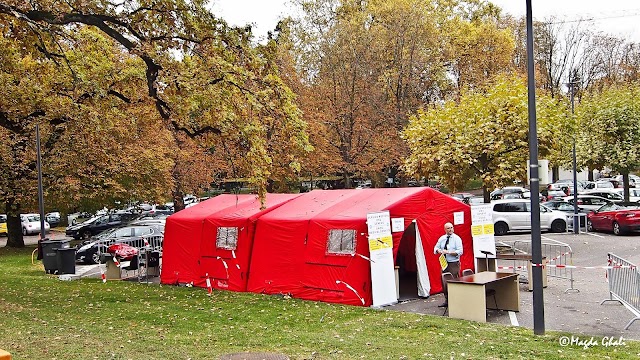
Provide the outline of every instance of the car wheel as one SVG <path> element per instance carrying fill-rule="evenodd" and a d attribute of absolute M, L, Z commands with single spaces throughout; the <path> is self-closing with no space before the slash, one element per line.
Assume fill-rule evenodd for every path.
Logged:
<path fill-rule="evenodd" d="M 594 230 L 592 223 L 592 221 L 588 219 L 587 222 L 587 231 L 589 232 L 593 232 Z"/>
<path fill-rule="evenodd" d="M 507 224 L 503 222 L 497 222 L 494 227 L 495 235 L 502 236 L 502 235 L 506 235 L 509 229 Z"/>
<path fill-rule="evenodd" d="M 85 240 L 89 240 L 87 239 L 91 238 L 91 232 L 88 230 L 86 230 L 81 233 L 81 238 Z"/>
<path fill-rule="evenodd" d="M 91 255 L 87 257 L 87 262 L 90 264 L 100 264 L 101 262 L 101 251 L 100 253 L 99 249 L 95 249 Z"/>
<path fill-rule="evenodd" d="M 551 231 L 556 233 L 565 232 L 567 228 L 566 222 L 562 220 L 557 219 L 553 221 L 551 225 Z"/>
<path fill-rule="evenodd" d="M 624 232 L 620 226 L 618 222 L 614 221 L 612 225 L 613 231 L 614 234 L 618 236 L 623 235 L 624 235 Z"/>

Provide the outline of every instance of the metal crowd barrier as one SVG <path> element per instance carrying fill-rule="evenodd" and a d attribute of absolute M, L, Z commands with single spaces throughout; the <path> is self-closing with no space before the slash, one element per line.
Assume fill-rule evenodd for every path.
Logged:
<path fill-rule="evenodd" d="M 640 320 L 640 273 L 636 265 L 626 260 L 611 253 L 608 253 L 608 265 L 614 268 L 607 268 L 607 276 L 609 287 L 609 299 L 602 300 L 601 305 L 609 301 L 616 301 L 622 304 L 635 315 L 635 318 L 631 319 L 624 329 L 627 330 L 636 320 Z M 616 266 L 622 266 L 617 269 Z"/>
<path fill-rule="evenodd" d="M 541 245 L 542 257 L 546 259 L 547 264 L 556 266 L 546 268 L 547 277 L 552 277 L 560 279 L 565 279 L 569 281 L 570 286 L 565 292 L 573 291 L 580 292 L 574 286 L 573 269 L 562 267 L 568 265 L 573 265 L 572 256 L 572 250 L 570 245 L 556 240 L 549 239 L 541 241 Z M 532 254 L 531 240 L 514 240 L 511 251 L 515 254 Z M 527 261 L 521 261 L 517 264 L 516 269 L 522 272 L 527 272 Z"/>

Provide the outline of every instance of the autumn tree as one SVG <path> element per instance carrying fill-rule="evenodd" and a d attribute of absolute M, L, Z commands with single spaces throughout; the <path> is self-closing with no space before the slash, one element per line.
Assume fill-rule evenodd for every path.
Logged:
<path fill-rule="evenodd" d="M 58 139 L 73 120 L 82 122 L 87 114 L 99 117 L 112 114 L 134 117 L 128 121 L 134 121 L 142 117 L 159 120 L 158 138 L 170 140 L 166 150 L 157 152 L 168 156 L 162 161 L 157 161 L 159 168 L 173 168 L 172 176 L 164 176 L 172 186 L 174 198 L 182 200 L 182 193 L 203 185 L 208 171 L 206 157 L 210 136 L 228 137 L 243 153 L 250 176 L 263 194 L 273 166 L 274 151 L 285 150 L 294 156 L 282 158 L 281 165 L 296 169 L 295 155 L 307 150 L 304 126 L 293 100 L 293 94 L 280 80 L 273 59 L 265 49 L 252 45 L 250 30 L 231 28 L 208 12 L 203 1 L 162 0 L 158 1 L 126 1 L 116 4 L 98 1 L 72 2 L 28 2 L 9 0 L 0 2 L 0 20 L 4 39 L 11 44 L 10 56 L 17 58 L 38 58 L 31 64 L 16 62 L 25 68 L 7 68 L 7 83 L 24 78 L 24 83 L 14 85 L 12 108 L 0 107 L 0 125 L 12 141 L 6 154 L 13 155 L 23 178 L 34 171 L 32 154 L 27 153 L 32 144 L 22 134 L 33 133 L 34 121 L 49 122 L 51 129 L 43 129 L 46 137 L 49 130 Z M 84 50 L 75 34 L 87 26 L 115 42 L 117 50 L 103 49 L 130 67 L 120 69 L 122 77 L 128 76 L 134 80 L 124 80 L 103 75 L 101 64 L 95 66 L 95 78 L 76 70 L 71 53 L 75 51 L 92 63 L 95 53 Z M 10 184 L 14 192 L 12 204 L 25 201 L 20 184 Z M 202 150 L 198 161 L 180 151 L 198 145 Z M 86 181 L 96 178 L 89 168 L 86 177 L 75 184 L 76 188 L 92 188 Z M 268 133 L 279 133 L 280 147 L 268 148 Z M 19 206 L 10 205 L 7 211 L 15 216 L 20 212 Z M 122 110 L 112 104 L 115 100 L 122 107 L 131 104 L 134 109 Z M 133 181 L 125 176 L 120 179 L 123 184 Z M 114 123 L 107 128 L 124 131 Z M 93 125 L 87 121 L 87 132 Z M 157 141 L 159 148 L 167 145 Z M 99 184 L 94 191 L 105 187 Z M 83 82 L 85 76 L 92 81 Z"/>
<path fill-rule="evenodd" d="M 36 47 L 50 47 L 52 43 L 31 43 L 10 27 L 3 27 L 0 81 L 2 85 L 0 104 L 0 130 L 5 140 L 0 145 L 3 149 L 0 158 L 5 166 L 0 171 L 5 181 L 0 189 L 4 209 L 8 214 L 9 246 L 23 246 L 19 212 L 37 209 L 35 124 L 40 124 L 41 134 L 45 197 L 49 206 L 65 211 L 81 205 L 86 209 L 94 209 L 119 201 L 126 202 L 134 195 L 140 199 L 160 199 L 171 183 L 167 182 L 169 165 L 163 160 L 169 133 L 157 124 L 159 119 L 151 103 L 145 104 L 146 95 L 137 96 L 138 91 L 145 88 L 144 72 L 136 71 L 136 59 L 122 53 L 113 43 L 96 32 L 86 28 L 80 28 L 67 40 L 73 40 L 76 46 L 72 49 L 61 44 L 56 49 L 56 54 L 65 65 L 61 67 Z M 153 145 L 160 146 L 160 150 L 151 151 Z M 104 77 L 111 81 L 105 88 Z M 123 91 L 122 84 L 129 88 Z"/>
<path fill-rule="evenodd" d="M 507 77 L 500 76 L 488 87 L 462 94 L 459 102 L 450 101 L 441 106 L 435 106 L 419 111 L 411 120 L 403 135 L 412 151 L 405 164 L 407 172 L 420 176 L 438 175 L 448 187 L 454 191 L 461 190 L 469 177 L 476 176 L 482 179 L 485 202 L 489 202 L 489 190 L 494 187 L 500 187 L 511 183 L 515 180 L 525 181 L 528 155 L 528 119 L 527 90 L 523 79 L 515 76 Z M 538 136 L 541 156 L 556 146 L 567 146 L 551 142 L 557 135 L 557 130 L 567 118 L 565 106 L 542 94 L 537 100 Z"/>
<path fill-rule="evenodd" d="M 381 88 L 379 80 L 383 75 L 384 65 L 381 56 L 384 50 L 374 31 L 367 31 L 371 21 L 366 4 L 354 1 L 335 2 L 331 1 L 307 2 L 302 4 L 307 13 L 297 36 L 299 48 L 313 50 L 299 60 L 302 75 L 307 87 L 302 93 L 301 103 L 311 130 L 317 131 L 310 134 L 311 141 L 324 158 L 329 160 L 323 172 L 327 172 L 332 168 L 342 175 L 346 186 L 351 188 L 351 176 L 361 177 L 370 172 L 377 172 L 389 166 L 396 155 L 398 136 L 393 107 L 386 99 L 387 93 Z M 326 18 L 320 14 L 331 16 Z"/>
<path fill-rule="evenodd" d="M 515 47 L 513 35 L 510 29 L 502 27 L 499 21 L 499 9 L 490 4 L 469 1 L 468 6 L 462 9 L 457 9 L 465 2 L 458 2 L 457 6 L 452 9 L 452 13 L 440 24 L 442 47 L 446 50 L 444 55 L 449 76 L 453 78 L 457 95 L 461 94 L 466 88 L 474 88 L 483 86 L 488 79 L 510 70 Z"/>
<path fill-rule="evenodd" d="M 624 191 L 624 200 L 629 201 L 629 173 L 640 167 L 640 155 L 638 149 L 640 142 L 640 103 L 638 99 L 640 95 L 640 87 L 638 83 L 626 85 L 620 85 L 607 88 L 600 93 L 591 94 L 584 98 L 577 112 L 577 116 L 580 130 L 576 144 L 578 158 L 582 165 L 591 165 L 595 164 L 609 167 L 613 170 L 623 175 Z"/>
<path fill-rule="evenodd" d="M 320 156 L 327 158 L 325 172 L 337 168 L 348 184 L 350 176 L 377 178 L 395 175 L 407 151 L 406 146 L 397 135 L 407 123 L 408 115 L 426 104 L 437 102 L 456 94 L 458 84 L 452 78 L 471 83 L 484 82 L 488 76 L 503 70 L 504 57 L 509 57 L 511 39 L 505 31 L 498 30 L 489 19 L 495 8 L 486 2 L 476 1 L 373 0 L 369 1 L 335 0 L 299 1 L 303 16 L 295 25 L 293 50 L 304 87 L 300 93 L 300 102 L 312 132 L 310 138 Z M 465 32 L 458 27 L 471 23 L 476 30 L 475 37 L 465 37 L 465 44 L 450 46 L 448 42 Z"/>

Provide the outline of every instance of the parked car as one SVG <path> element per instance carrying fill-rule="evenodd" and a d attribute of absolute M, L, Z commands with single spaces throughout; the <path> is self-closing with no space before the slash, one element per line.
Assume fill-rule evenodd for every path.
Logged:
<path fill-rule="evenodd" d="M 558 181 L 549 185 L 547 188 L 548 191 L 558 191 L 562 192 L 564 197 L 565 196 L 573 193 L 574 186 L 572 180 L 561 180 L 563 181 Z M 578 182 L 577 185 L 578 192 L 584 190 L 582 183 Z"/>
<path fill-rule="evenodd" d="M 88 264 L 100 263 L 102 254 L 107 253 L 107 249 L 112 245 L 117 244 L 123 244 L 140 249 L 146 247 L 145 243 L 148 243 L 150 248 L 154 250 L 162 250 L 163 235 L 153 234 L 148 235 L 123 237 L 109 237 L 102 239 L 97 239 L 84 244 L 76 251 L 76 262 Z"/>
<path fill-rule="evenodd" d="M 135 222 L 119 227 L 106 230 L 98 234 L 94 238 L 94 240 L 99 240 L 141 236 L 163 236 L 165 224 L 160 222 L 142 224 Z"/>
<path fill-rule="evenodd" d="M 567 214 L 568 223 L 572 226 L 572 222 L 570 218 L 573 216 L 575 210 L 574 207 L 573 202 L 569 203 L 563 199 L 553 199 L 555 200 L 548 201 L 541 204 L 547 207 L 552 210 L 561 211 Z M 588 211 L 583 208 L 578 207 L 578 213 L 587 213 Z M 580 225 L 583 226 L 584 224 L 584 217 L 580 217 Z"/>
<path fill-rule="evenodd" d="M 484 204 L 484 197 L 482 196 L 473 196 L 466 198 L 462 201 L 470 205 Z"/>
<path fill-rule="evenodd" d="M 152 209 L 154 210 L 144 211 L 139 214 L 138 218 L 165 218 L 174 213 L 174 211 L 173 210 L 163 209 Z"/>
<path fill-rule="evenodd" d="M 560 190 L 547 190 L 546 200 L 549 201 L 555 199 L 559 199 L 567 196 L 567 195 L 564 191 Z"/>
<path fill-rule="evenodd" d="M 493 213 L 494 229 L 495 235 L 504 235 L 510 231 L 515 230 L 531 230 L 531 207 L 530 200 L 522 199 L 511 199 L 507 200 L 496 200 L 492 202 L 493 206 Z M 564 212 L 552 210 L 543 205 L 540 205 L 540 223 L 541 229 L 548 230 L 555 232 L 561 232 L 566 231 L 567 225 L 567 216 Z"/>
<path fill-rule="evenodd" d="M 20 214 L 21 220 L 22 231 L 23 235 L 35 234 L 40 233 L 41 229 L 41 223 L 39 214 Z M 49 231 L 50 227 L 49 223 L 45 221 L 44 223 L 45 229 L 45 233 Z"/>
<path fill-rule="evenodd" d="M 7 235 L 7 219 L 6 215 L 2 214 L 0 214 L 0 235 Z"/>
<path fill-rule="evenodd" d="M 77 213 L 68 214 L 67 217 L 67 221 L 68 225 L 75 225 L 83 222 L 95 216 L 91 214 L 86 212 L 75 212 Z"/>
<path fill-rule="evenodd" d="M 456 192 L 458 193 L 454 193 L 450 194 L 450 196 L 457 200 L 462 201 L 463 201 L 468 198 L 474 196 L 474 194 L 463 192 Z"/>
<path fill-rule="evenodd" d="M 496 189 L 490 193 L 490 200 L 498 200 L 503 198 L 507 194 L 516 194 L 520 196 L 520 198 L 526 198 L 530 197 L 530 192 L 527 188 L 512 186 L 501 188 Z"/>
<path fill-rule="evenodd" d="M 624 200 L 622 196 L 615 192 L 614 189 L 601 189 L 599 190 L 587 190 L 582 193 L 584 195 L 596 196 L 607 199 L 608 200 L 614 202 L 621 202 Z"/>
<path fill-rule="evenodd" d="M 51 227 L 55 227 L 59 225 L 61 217 L 59 212 L 55 211 L 57 212 L 52 212 L 45 214 L 45 218 L 48 223 L 49 223 Z"/>
<path fill-rule="evenodd" d="M 640 201 L 640 187 L 636 188 L 629 188 L 629 201 L 632 202 L 636 202 Z M 613 190 L 615 191 L 614 192 L 618 194 L 622 197 L 624 197 L 623 193 L 624 189 L 622 188 L 617 188 Z M 640 181 L 638 183 L 640 186 Z"/>
<path fill-rule="evenodd" d="M 94 217 L 80 224 L 69 226 L 66 230 L 66 235 L 75 238 L 73 239 L 78 239 L 82 238 L 87 239 L 105 230 L 121 226 L 135 218 L 137 214 L 126 212 L 117 212 L 115 213 L 102 215 Z"/>
<path fill-rule="evenodd" d="M 630 174 L 629 175 L 629 186 L 630 188 L 635 187 L 640 187 L 640 177 L 636 175 Z M 621 185 L 623 184 L 623 175 L 618 175 L 613 178 L 614 179 Z"/>
<path fill-rule="evenodd" d="M 562 211 L 564 212 L 573 213 L 574 211 L 574 206 L 572 202 L 571 203 L 561 198 L 560 199 L 556 199 L 542 203 L 541 205 L 543 205 L 547 207 L 552 210 Z M 585 212 L 585 209 L 579 206 L 578 209 L 579 212 Z"/>
<path fill-rule="evenodd" d="M 611 203 L 601 207 L 593 213 L 588 214 L 587 226 L 589 231 L 607 231 L 612 232 L 616 235 L 622 235 L 630 231 L 640 231 L 640 203 Z"/>
<path fill-rule="evenodd" d="M 597 190 L 608 189 L 612 189 L 616 187 L 612 182 L 607 179 L 599 179 L 598 181 L 592 182 L 588 182 L 585 186 L 585 190 Z"/>
<path fill-rule="evenodd" d="M 578 206 L 586 212 L 590 212 L 594 211 L 598 209 L 603 205 L 611 203 L 612 201 L 598 196 L 592 195 L 577 195 Z M 567 202 L 572 206 L 574 202 L 574 196 L 568 196 L 561 199 Z"/>

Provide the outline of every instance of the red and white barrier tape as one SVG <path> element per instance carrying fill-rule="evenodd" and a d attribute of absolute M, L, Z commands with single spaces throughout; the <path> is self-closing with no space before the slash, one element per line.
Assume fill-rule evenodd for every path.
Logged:
<path fill-rule="evenodd" d="M 115 255 L 113 257 L 113 261 L 116 267 L 120 268 L 120 266 L 121 266 L 119 261 L 117 259 Z"/>
<path fill-rule="evenodd" d="M 355 256 L 357 256 L 362 258 L 370 262 L 374 263 L 376 262 L 371 259 L 363 255 L 355 253 L 354 254 L 353 252 L 352 257 Z"/>
<path fill-rule="evenodd" d="M 235 250 L 232 250 L 232 256 L 233 258 L 236 262 L 236 267 L 239 271 L 240 270 L 240 266 L 237 262 L 236 253 L 235 255 Z"/>
<path fill-rule="evenodd" d="M 365 301 L 358 293 L 354 288 L 345 282 L 338 280 L 336 280 L 336 284 L 340 284 L 341 283 L 343 284 L 355 294 L 360 300 L 363 306 L 365 303 Z"/>
<path fill-rule="evenodd" d="M 227 279 L 229 279 L 228 265 L 227 264 L 225 260 L 218 256 L 217 259 L 221 261 L 222 261 L 223 264 L 225 268 Z"/>
<path fill-rule="evenodd" d="M 549 262 L 552 262 L 557 260 L 563 257 L 564 256 L 572 254 L 571 252 L 566 252 L 568 253 L 562 253 L 556 257 L 552 259 L 549 260 Z"/>
<path fill-rule="evenodd" d="M 564 265 L 542 264 L 531 264 L 532 267 L 541 267 L 558 268 L 581 269 L 636 269 L 636 266 L 623 265 L 605 266 L 584 266 Z M 498 266 L 497 269 L 523 269 L 527 268 L 527 266 Z"/>
<path fill-rule="evenodd" d="M 212 287 L 210 279 L 208 276 L 208 273 L 206 273 L 206 284 L 208 291 L 208 296 L 211 296 L 212 292 Z"/>
<path fill-rule="evenodd" d="M 101 277 L 103 283 L 106 283 L 106 277 L 104 269 L 103 269 L 101 265 L 100 267 Z"/>

